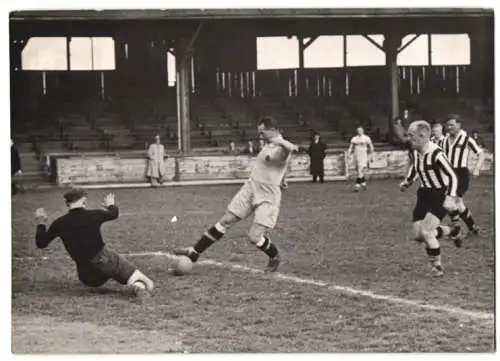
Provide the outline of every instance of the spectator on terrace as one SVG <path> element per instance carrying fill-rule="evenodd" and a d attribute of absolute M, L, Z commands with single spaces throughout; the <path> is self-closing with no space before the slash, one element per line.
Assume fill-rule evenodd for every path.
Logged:
<path fill-rule="evenodd" d="M 255 150 L 257 155 L 261 150 L 262 150 L 265 145 L 265 143 L 264 139 L 260 138 Z"/>
<path fill-rule="evenodd" d="M 167 138 L 170 138 L 172 130 L 171 131 L 170 125 L 167 125 L 165 129 L 165 134 Z"/>
<path fill-rule="evenodd" d="M 105 150 L 108 151 L 111 149 L 111 143 L 113 136 L 113 135 L 109 133 L 106 129 L 104 129 L 102 135 L 102 143 Z"/>
<path fill-rule="evenodd" d="M 244 129 L 240 131 L 240 136 L 242 141 L 245 141 L 247 135 L 245 130 Z"/>
<path fill-rule="evenodd" d="M 226 153 L 231 155 L 235 155 L 239 154 L 239 153 L 238 149 L 237 149 L 234 141 L 231 141 L 227 150 L 226 149 Z"/>
<path fill-rule="evenodd" d="M 401 124 L 404 128 L 408 127 L 412 120 L 408 109 L 404 109 L 403 112 L 402 117 L 400 118 L 402 123 Z"/>
<path fill-rule="evenodd" d="M 252 140 L 248 140 L 247 144 L 244 150 L 244 154 L 246 154 L 252 156 L 257 154 L 257 153 Z"/>
<path fill-rule="evenodd" d="M 308 126 L 308 122 L 301 116 L 299 119 L 299 124 L 300 128 L 306 128 Z"/>
<path fill-rule="evenodd" d="M 154 137 L 154 143 L 149 146 L 148 153 L 148 163 L 147 176 L 148 180 L 151 184 L 154 187 L 162 183 L 162 177 L 163 165 L 165 153 L 164 145 L 161 143 L 159 134 Z"/>
<path fill-rule="evenodd" d="M 201 135 L 205 135 L 206 131 L 206 127 L 205 127 L 204 123 L 199 123 L 198 127 L 201 133 Z"/>

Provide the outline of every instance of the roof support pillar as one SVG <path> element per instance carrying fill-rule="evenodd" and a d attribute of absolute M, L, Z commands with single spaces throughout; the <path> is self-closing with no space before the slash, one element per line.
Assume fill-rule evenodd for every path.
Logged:
<path fill-rule="evenodd" d="M 301 96 L 304 94 L 305 85 L 304 82 L 304 55 L 305 49 L 304 38 L 301 34 L 297 36 L 298 44 L 299 66 L 297 77 L 298 77 L 298 95 Z"/>
<path fill-rule="evenodd" d="M 386 33 L 383 47 L 386 54 L 386 66 L 389 79 L 389 88 L 391 108 L 389 122 L 389 128 L 392 132 L 393 127 L 392 126 L 394 120 L 399 114 L 399 92 L 397 59 L 398 51 L 400 47 L 402 39 L 402 34 Z"/>
<path fill-rule="evenodd" d="M 191 73 L 191 59 L 193 55 L 192 50 L 190 47 L 190 39 L 182 38 L 177 42 L 176 57 L 177 62 L 176 67 L 177 112 L 178 132 L 178 147 L 180 152 L 184 154 L 189 152 L 191 149 L 190 124 L 190 87 L 191 81 L 190 77 Z"/>

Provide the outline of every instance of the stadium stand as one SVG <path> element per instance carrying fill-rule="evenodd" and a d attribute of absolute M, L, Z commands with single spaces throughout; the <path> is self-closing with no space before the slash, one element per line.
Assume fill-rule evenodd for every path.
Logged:
<path fill-rule="evenodd" d="M 330 98 L 312 97 L 263 97 L 253 98 L 212 98 L 193 97 L 191 103 L 191 128 L 193 148 L 209 149 L 214 148 L 225 149 L 232 140 L 241 148 L 248 140 L 255 139 L 255 128 L 258 118 L 265 114 L 271 114 L 277 118 L 284 134 L 296 142 L 306 144 L 309 140 L 312 132 L 319 132 L 330 147 L 345 147 L 345 142 L 359 125 L 363 125 L 376 142 L 387 142 L 388 122 L 381 105 L 366 101 L 334 101 Z M 168 150 L 175 149 L 177 144 L 177 121 L 176 104 L 170 100 L 156 98 L 140 99 L 126 97 L 115 100 L 101 101 L 97 100 L 71 104 L 66 103 L 61 106 L 56 119 L 27 125 L 27 133 L 23 131 L 14 132 L 14 138 L 25 148 L 29 148 L 39 156 L 51 153 L 121 151 L 145 150 L 155 134 L 159 134 Z M 482 102 L 477 99 L 450 99 L 442 98 L 431 101 L 427 99 L 418 99 L 401 103 L 401 108 L 409 108 L 413 118 L 424 118 L 430 121 L 443 121 L 443 117 L 449 112 L 461 114 L 465 128 L 472 132 L 476 132 L 485 140 L 492 140 L 493 112 L 491 102 Z"/>

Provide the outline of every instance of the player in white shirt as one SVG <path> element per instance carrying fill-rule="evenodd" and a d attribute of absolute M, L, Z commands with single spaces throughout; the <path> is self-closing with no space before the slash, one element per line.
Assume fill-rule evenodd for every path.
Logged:
<path fill-rule="evenodd" d="M 357 174 L 355 187 L 355 191 L 359 191 L 362 186 L 366 190 L 367 185 L 365 176 L 366 170 L 371 159 L 374 149 L 373 144 L 370 137 L 364 134 L 364 129 L 361 127 L 357 127 L 357 135 L 351 139 L 350 144 L 348 151 L 349 155 L 353 154 L 356 167 L 356 172 Z"/>
<path fill-rule="evenodd" d="M 249 241 L 262 251 L 270 258 L 266 270 L 272 272 L 276 271 L 280 263 L 280 257 L 278 249 L 268 236 L 269 231 L 275 227 L 280 210 L 282 190 L 287 188 L 285 178 L 292 152 L 299 150 L 298 146 L 284 139 L 280 133 L 275 119 L 271 117 L 265 117 L 260 120 L 257 128 L 259 135 L 267 141 L 265 145 L 255 159 L 250 176 L 230 202 L 224 215 L 211 227 L 203 234 L 193 247 L 175 251 L 174 254 L 188 256 L 195 263 L 201 254 L 208 248 L 223 237 L 230 228 L 253 213 L 254 219 L 248 234 Z"/>

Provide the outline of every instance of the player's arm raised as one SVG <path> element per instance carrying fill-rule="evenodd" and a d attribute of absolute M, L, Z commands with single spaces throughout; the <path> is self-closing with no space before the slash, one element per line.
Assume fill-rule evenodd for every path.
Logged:
<path fill-rule="evenodd" d="M 271 138 L 271 143 L 278 145 L 285 150 L 287 154 L 292 152 L 294 151 L 298 151 L 300 147 L 287 140 L 281 137 L 276 137 L 272 139 Z"/>
<path fill-rule="evenodd" d="M 267 161 L 279 160 L 281 161 L 286 160 L 293 151 L 298 151 L 300 147 L 280 137 L 277 137 L 270 140 L 270 142 L 280 146 L 274 152 L 266 157 Z"/>
<path fill-rule="evenodd" d="M 117 206 L 115 204 L 115 198 L 114 194 L 110 193 L 105 196 L 103 204 L 106 209 L 104 210 L 99 210 L 97 211 L 101 222 L 111 221 L 112 220 L 117 219 L 119 215 L 119 211 Z"/>
<path fill-rule="evenodd" d="M 36 230 L 35 241 L 37 248 L 45 248 L 58 236 L 57 227 L 57 221 L 52 224 L 48 229 L 46 225 L 48 220 L 48 216 L 44 208 L 38 208 L 35 213 L 35 216 L 37 224 Z"/>
<path fill-rule="evenodd" d="M 474 176 L 478 176 L 479 174 L 485 159 L 485 153 L 483 150 L 472 137 L 468 137 L 468 146 L 478 157 L 475 167 L 473 170 L 473 174 Z"/>

